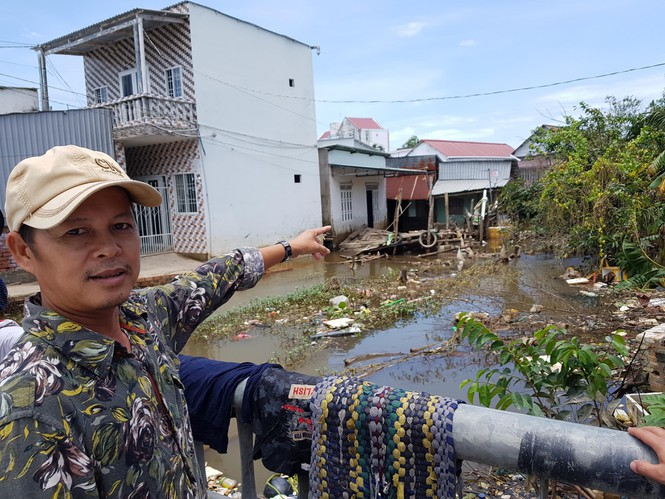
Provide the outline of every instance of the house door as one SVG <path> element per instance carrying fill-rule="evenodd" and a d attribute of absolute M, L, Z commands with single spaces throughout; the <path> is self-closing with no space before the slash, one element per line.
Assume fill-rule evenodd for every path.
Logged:
<path fill-rule="evenodd" d="M 152 186 L 159 191 L 162 196 L 162 202 L 160 206 L 154 207 L 148 207 L 135 205 L 134 210 L 140 237 L 141 247 L 141 255 L 161 253 L 173 251 L 173 241 L 170 218 L 168 208 L 169 204 L 165 178 L 164 176 L 152 176 L 148 177 L 141 177 L 137 179 L 145 182 Z"/>
<path fill-rule="evenodd" d="M 373 229 L 374 225 L 375 217 L 378 212 L 378 184 L 367 184 L 366 188 L 367 210 L 367 226 Z"/>

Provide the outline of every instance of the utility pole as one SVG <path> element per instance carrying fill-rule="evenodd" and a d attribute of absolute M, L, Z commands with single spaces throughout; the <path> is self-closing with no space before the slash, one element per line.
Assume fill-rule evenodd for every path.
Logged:
<path fill-rule="evenodd" d="M 49 99 L 48 92 L 47 73 L 46 68 L 46 61 L 44 51 L 42 47 L 40 46 L 38 54 L 38 58 L 40 78 L 41 111 L 49 111 L 50 109 Z"/>

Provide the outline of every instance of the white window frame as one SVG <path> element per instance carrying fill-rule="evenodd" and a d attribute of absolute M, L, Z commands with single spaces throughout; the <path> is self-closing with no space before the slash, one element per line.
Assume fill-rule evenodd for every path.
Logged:
<path fill-rule="evenodd" d="M 119 94 L 121 98 L 127 97 L 138 94 L 138 72 L 136 68 L 131 68 L 131 69 L 119 72 L 118 74 L 119 82 Z M 132 93 L 127 95 L 123 95 L 123 76 L 131 76 L 132 89 Z M 144 69 L 146 76 L 146 88 L 144 88 L 142 92 L 145 93 L 149 92 L 150 83 L 149 76 L 149 68 L 147 64 Z"/>
<path fill-rule="evenodd" d="M 340 184 L 341 213 L 341 220 L 344 222 L 353 220 L 352 184 Z"/>
<path fill-rule="evenodd" d="M 198 213 L 198 204 L 195 173 L 180 173 L 173 175 L 175 198 L 175 202 L 176 212 L 179 214 L 191 214 Z"/>
<path fill-rule="evenodd" d="M 119 80 L 119 86 L 120 94 L 121 98 L 130 96 L 136 94 L 138 86 L 137 83 L 137 73 L 135 68 L 121 72 L 118 74 Z M 128 76 L 132 77 L 131 78 L 131 82 L 132 86 L 131 93 L 127 94 L 124 93 L 123 78 Z"/>
<path fill-rule="evenodd" d="M 108 102 L 108 87 L 106 86 L 102 86 L 93 89 L 94 101 L 95 104 L 101 104 L 107 102 Z"/>
<path fill-rule="evenodd" d="M 379 183 L 366 183 L 366 190 L 372 192 L 372 207 L 375 217 L 378 216 L 379 210 Z"/>
<path fill-rule="evenodd" d="M 165 70 L 165 80 L 166 92 L 168 96 L 174 98 L 183 97 L 182 66 L 173 66 Z M 175 76 L 177 73 L 177 77 Z"/>

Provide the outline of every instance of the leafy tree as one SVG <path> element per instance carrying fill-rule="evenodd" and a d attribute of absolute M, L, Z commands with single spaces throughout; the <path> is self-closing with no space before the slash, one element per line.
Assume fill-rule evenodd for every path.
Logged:
<path fill-rule="evenodd" d="M 538 216 L 539 210 L 539 199 L 541 195 L 542 187 L 542 182 L 536 182 L 529 186 L 523 179 L 519 178 L 510 181 L 501 191 L 499 195 L 499 203 L 502 214 L 506 215 L 512 220 L 520 224 L 529 224 Z"/>
<path fill-rule="evenodd" d="M 411 148 L 415 147 L 420 143 L 420 139 L 415 135 L 412 135 L 402 146 L 402 148 Z"/>
<path fill-rule="evenodd" d="M 609 96 L 605 111 L 581 102 L 578 117 L 566 116 L 564 125 L 553 128 L 542 127 L 533 135 L 537 153 L 546 155 L 553 165 L 537 186 L 528 190 L 518 185 L 506 190 L 502 196 L 504 204 L 513 209 L 513 217 L 524 217 L 553 238 L 566 243 L 560 250 L 560 254 L 586 254 L 615 263 L 620 259 L 626 241 L 637 244 L 641 241 L 648 241 L 662 230 L 662 200 L 655 199 L 655 192 L 650 186 L 660 187 L 665 179 L 665 160 L 655 160 L 665 147 L 665 99 L 652 102 L 645 111 L 638 100 L 631 98 L 619 100 Z M 662 263 L 658 251 L 652 251 L 649 256 Z"/>

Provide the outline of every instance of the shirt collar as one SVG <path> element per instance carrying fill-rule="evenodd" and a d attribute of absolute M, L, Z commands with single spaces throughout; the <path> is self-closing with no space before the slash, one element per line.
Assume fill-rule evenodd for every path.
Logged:
<path fill-rule="evenodd" d="M 25 330 L 61 352 L 66 357 L 92 372 L 100 378 L 105 377 L 110 369 L 117 346 L 115 341 L 83 326 L 41 305 L 41 294 L 37 293 L 28 298 L 25 303 L 26 315 L 22 323 Z M 145 316 L 134 307 L 125 307 L 124 303 L 120 308 L 120 321 L 124 328 L 130 331 L 129 340 L 133 348 L 136 344 L 132 334 L 145 335 Z"/>

